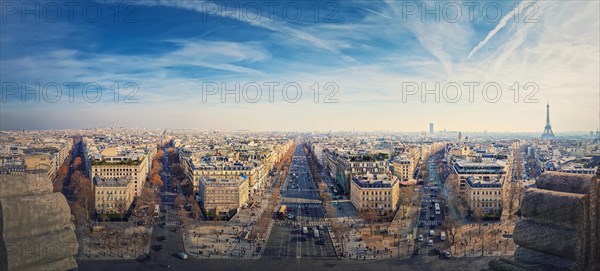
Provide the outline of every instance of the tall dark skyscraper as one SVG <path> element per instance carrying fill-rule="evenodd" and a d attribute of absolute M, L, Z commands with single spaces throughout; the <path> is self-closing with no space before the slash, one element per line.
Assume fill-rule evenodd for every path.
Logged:
<path fill-rule="evenodd" d="M 434 125 L 433 123 L 429 123 L 429 133 L 432 134 L 434 133 Z"/>
<path fill-rule="evenodd" d="M 546 123 L 543 134 L 542 133 L 541 139 L 548 140 L 550 140 L 555 139 L 550 122 L 549 111 L 549 104 L 547 104 L 547 114 Z"/>

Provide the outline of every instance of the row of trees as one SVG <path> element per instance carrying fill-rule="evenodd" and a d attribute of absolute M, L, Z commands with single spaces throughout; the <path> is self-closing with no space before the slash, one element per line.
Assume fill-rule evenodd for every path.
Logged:
<path fill-rule="evenodd" d="M 56 174 L 55 180 L 53 182 L 53 192 L 62 192 L 63 188 L 69 172 L 69 166 L 71 158 L 70 155 L 66 160 L 59 168 Z"/>
<path fill-rule="evenodd" d="M 159 149 L 154 157 L 152 162 L 152 166 L 149 174 L 149 178 L 150 184 L 154 186 L 155 187 L 159 187 L 163 185 L 164 183 L 161 176 L 163 169 L 161 159 L 162 159 L 164 155 L 164 151 L 161 149 Z"/>
<path fill-rule="evenodd" d="M 293 144 L 283 157 L 279 163 L 275 165 L 277 171 L 283 170 L 282 174 L 278 178 L 274 178 L 275 186 L 272 190 L 272 194 L 269 198 L 267 206 L 262 209 L 267 211 L 263 211 L 257 219 L 249 234 L 249 239 L 253 240 L 257 240 L 262 237 L 265 237 L 270 223 L 272 218 L 270 210 L 273 210 L 277 204 L 279 199 L 280 189 L 281 186 L 289 168 L 293 155 L 296 146 L 297 145 Z"/>
<path fill-rule="evenodd" d="M 522 185 L 522 181 L 521 179 L 525 171 L 524 166 L 524 159 L 522 153 L 526 149 L 527 145 L 520 145 L 522 146 L 514 145 L 513 148 L 513 174 L 510 180 L 506 180 L 509 186 L 508 189 L 507 201 L 508 217 L 510 219 L 512 218 L 514 211 L 519 204 L 524 193 L 524 189 Z"/>
<path fill-rule="evenodd" d="M 71 184 L 73 185 L 74 195 L 74 200 L 75 200 L 71 209 L 75 217 L 76 222 L 81 225 L 87 223 L 90 219 L 93 212 L 95 208 L 95 197 L 92 183 L 90 179 L 83 175 L 81 170 L 76 170 L 71 177 Z"/>

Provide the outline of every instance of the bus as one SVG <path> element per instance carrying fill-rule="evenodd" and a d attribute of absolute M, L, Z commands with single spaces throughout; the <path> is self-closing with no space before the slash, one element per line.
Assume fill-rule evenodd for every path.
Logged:
<path fill-rule="evenodd" d="M 440 215 L 441 213 L 441 212 L 440 208 L 439 203 L 435 203 L 435 213 L 436 215 Z"/>
<path fill-rule="evenodd" d="M 286 205 L 282 205 L 276 215 L 278 217 L 276 218 L 282 220 L 286 217 L 287 207 Z"/>

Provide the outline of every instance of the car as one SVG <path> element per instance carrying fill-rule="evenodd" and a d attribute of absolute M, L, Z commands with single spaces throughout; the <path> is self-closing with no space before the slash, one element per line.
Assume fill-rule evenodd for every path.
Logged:
<path fill-rule="evenodd" d="M 418 237 L 418 241 L 421 242 L 425 239 L 424 238 L 423 235 L 419 235 Z"/>
<path fill-rule="evenodd" d="M 428 246 L 433 246 L 433 240 L 429 239 L 431 240 L 428 240 Z"/>
<path fill-rule="evenodd" d="M 444 251 L 443 254 L 446 259 L 450 259 L 452 256 L 450 252 L 448 251 Z"/>
<path fill-rule="evenodd" d="M 435 215 L 431 214 L 433 215 L 430 215 L 430 220 L 435 220 Z"/>
<path fill-rule="evenodd" d="M 180 252 L 178 253 L 177 254 L 177 255 L 180 259 L 185 260 L 189 259 L 188 258 L 188 255 L 184 252 Z"/>
<path fill-rule="evenodd" d="M 429 232 L 429 236 L 434 236 L 435 235 L 435 231 L 434 230 L 430 230 Z"/>
<path fill-rule="evenodd" d="M 434 248 L 433 253 L 436 255 L 440 255 L 441 253 L 440 249 L 438 248 Z"/>

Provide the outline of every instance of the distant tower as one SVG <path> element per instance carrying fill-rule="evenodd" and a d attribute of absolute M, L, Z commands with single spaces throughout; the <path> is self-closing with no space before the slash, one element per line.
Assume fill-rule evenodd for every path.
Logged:
<path fill-rule="evenodd" d="M 541 139 L 546 140 L 550 140 L 555 139 L 555 137 L 552 131 L 552 128 L 550 123 L 549 110 L 549 104 L 547 104 L 547 118 L 545 128 L 543 133 L 541 137 Z"/>
<path fill-rule="evenodd" d="M 429 123 L 429 132 L 430 134 L 434 134 L 434 125 L 433 123 Z"/>
<path fill-rule="evenodd" d="M 459 142 L 462 141 L 462 134 L 460 131 L 458 134 L 458 138 Z"/>

